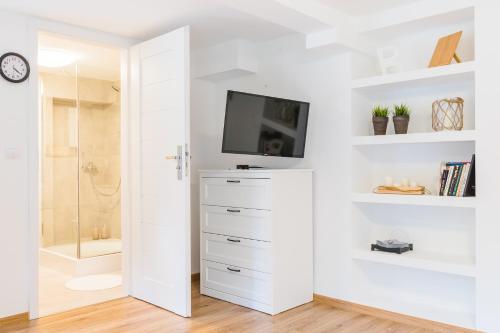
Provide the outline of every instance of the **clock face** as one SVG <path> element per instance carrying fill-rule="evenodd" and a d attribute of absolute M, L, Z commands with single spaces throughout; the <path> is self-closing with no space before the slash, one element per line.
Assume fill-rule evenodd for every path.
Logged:
<path fill-rule="evenodd" d="M 5 54 L 0 57 L 0 73 L 5 80 L 15 83 L 19 83 L 24 81 L 28 78 L 30 71 L 29 64 L 25 58 L 19 54 L 10 52 Z"/>

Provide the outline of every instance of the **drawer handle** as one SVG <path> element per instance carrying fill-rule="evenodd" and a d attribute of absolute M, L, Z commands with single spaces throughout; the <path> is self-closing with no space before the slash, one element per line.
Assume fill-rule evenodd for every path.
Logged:
<path fill-rule="evenodd" d="M 227 266 L 227 270 L 231 271 L 232 272 L 239 272 L 237 273 L 241 272 L 240 269 L 235 269 L 228 267 Z"/>
<path fill-rule="evenodd" d="M 232 242 L 238 243 L 242 241 L 238 239 L 235 239 L 227 238 L 227 241 Z"/>
<path fill-rule="evenodd" d="M 238 209 L 227 209 L 227 212 L 234 213 L 240 213 L 240 210 Z"/>
<path fill-rule="evenodd" d="M 227 180 L 227 183 L 240 183 L 240 180 Z"/>

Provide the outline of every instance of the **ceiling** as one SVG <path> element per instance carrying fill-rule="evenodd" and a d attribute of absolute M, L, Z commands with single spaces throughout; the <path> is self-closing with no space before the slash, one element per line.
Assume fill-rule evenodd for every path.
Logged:
<path fill-rule="evenodd" d="M 366 15 L 374 12 L 381 11 L 401 6 L 407 5 L 411 3 L 417 2 L 420 0 L 317 0 L 324 4 L 346 13 L 353 16 L 357 16 Z"/>
<path fill-rule="evenodd" d="M 225 0 L 16 0 L 12 1 L 0 0 L 0 7 L 35 16 L 90 28 L 140 40 L 144 40 L 185 25 L 191 25 L 193 42 L 196 46 L 204 46 L 211 45 L 235 38 L 244 38 L 252 41 L 269 40 L 290 33 L 288 29 L 265 21 L 253 16 L 224 5 Z"/>
<path fill-rule="evenodd" d="M 43 33 L 39 37 L 39 49 L 63 50 L 75 56 L 77 60 L 76 63 L 78 66 L 78 76 L 83 77 L 111 81 L 116 81 L 120 79 L 120 50 L 82 42 L 57 36 L 56 35 Z M 61 74 L 75 76 L 77 71 L 74 63 L 64 67 L 50 68 L 39 67 L 41 71 L 46 73 Z"/>
<path fill-rule="evenodd" d="M 7 9 L 22 13 L 103 31 L 139 40 L 143 40 L 185 25 L 190 25 L 192 29 L 192 41 L 194 47 L 203 47 L 236 38 L 246 39 L 252 41 L 266 41 L 295 32 L 271 18 L 285 15 L 286 8 L 281 5 L 284 1 L 261 0 L 195 0 L 0 0 L 0 9 Z M 407 4 L 417 0 L 315 0 L 351 15 L 363 15 L 371 12 Z M 288 9 L 288 19 L 297 23 L 301 14 Z M 267 19 L 257 12 L 265 7 L 269 10 Z M 295 0 L 295 3 L 305 2 L 314 0 Z"/>

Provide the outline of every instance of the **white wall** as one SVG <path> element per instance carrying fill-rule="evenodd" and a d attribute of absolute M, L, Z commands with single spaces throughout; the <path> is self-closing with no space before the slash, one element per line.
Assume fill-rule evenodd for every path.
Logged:
<path fill-rule="evenodd" d="M 350 56 L 344 55 L 322 57 L 305 52 L 303 39 L 298 36 L 290 36 L 257 46 L 259 65 L 257 74 L 213 83 L 196 79 L 192 81 L 191 125 L 192 161 L 193 203 L 193 245 L 199 244 L 198 183 L 198 169 L 233 168 L 238 164 L 250 164 L 276 168 L 311 168 L 315 169 L 314 178 L 315 261 L 315 292 L 341 298 L 349 298 L 349 285 L 348 281 L 350 257 L 339 255 L 347 245 L 346 234 L 350 187 L 349 183 L 350 143 L 348 139 L 350 132 L 350 107 L 349 102 Z M 228 154 L 221 154 L 222 137 L 226 98 L 226 92 L 229 89 L 311 102 L 306 143 L 305 158 L 299 159 Z M 199 249 L 193 247 L 193 272 L 199 271 Z"/>
<path fill-rule="evenodd" d="M 2 103 L 0 110 L 0 210 L 1 214 L 0 223 L 0 264 L 2 268 L 0 276 L 0 318 L 6 316 L 27 311 L 28 297 L 28 249 L 27 245 L 28 233 L 28 181 L 27 147 L 28 125 L 28 101 L 29 93 L 28 82 L 17 84 L 12 84 L 0 78 L 0 99 Z M 29 51 L 27 18 L 10 13 L 0 12 L 0 54 L 11 51 L 26 55 Z"/>
<path fill-rule="evenodd" d="M 476 172 L 478 176 L 477 180 L 479 204 L 477 212 L 477 256 L 478 276 L 476 282 L 477 321 L 478 328 L 486 332 L 500 332 L 500 317 L 499 313 L 500 305 L 500 262 L 499 257 L 500 249 L 499 234 L 500 236 L 499 198 L 500 178 L 494 166 L 500 165 L 500 154 L 497 146 L 500 141 L 500 114 L 493 105 L 500 95 L 500 86 L 498 82 L 500 75 L 500 65 L 498 59 L 500 48 L 492 36 L 500 31 L 500 21 L 497 16 L 500 11 L 500 5 L 499 1 L 479 0 L 479 6 L 477 12 L 477 44 L 478 64 L 476 80 L 477 84 L 476 88 L 477 128 L 478 132 L 477 149 L 478 160 Z"/>
<path fill-rule="evenodd" d="M 32 260 L 37 253 L 36 244 L 38 237 L 32 230 L 38 230 L 38 222 L 36 218 L 38 211 L 37 202 L 38 198 L 37 189 L 29 187 L 29 181 L 36 181 L 38 153 L 37 142 L 38 135 L 37 120 L 38 110 L 36 105 L 37 83 L 38 74 L 36 60 L 37 30 L 64 34 L 85 40 L 104 43 L 109 46 L 126 47 L 135 41 L 104 33 L 60 23 L 17 14 L 10 12 L 0 11 L 0 54 L 10 51 L 17 52 L 25 56 L 31 64 L 31 77 L 22 84 L 12 84 L 0 78 L 0 99 L 2 103 L 0 111 L 0 262 L 2 269 L 0 276 L 0 318 L 28 311 L 30 306 L 29 291 L 32 286 Z"/>

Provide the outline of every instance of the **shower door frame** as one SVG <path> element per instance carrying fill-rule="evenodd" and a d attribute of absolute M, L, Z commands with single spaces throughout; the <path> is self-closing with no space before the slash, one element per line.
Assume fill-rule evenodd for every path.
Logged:
<path fill-rule="evenodd" d="M 121 53 L 121 74 L 120 120 L 121 134 L 120 140 L 121 150 L 121 176 L 122 180 L 121 193 L 121 224 L 123 289 L 126 294 L 130 295 L 130 277 L 131 273 L 130 260 L 130 222 L 129 159 L 129 88 L 128 76 L 129 62 L 128 48 L 138 42 L 131 39 L 121 38 L 110 34 L 57 22 L 40 19 L 33 19 L 28 22 L 29 46 L 28 57 L 33 65 L 28 83 L 29 89 L 28 102 L 29 106 L 28 119 L 28 144 L 27 149 L 28 171 L 28 274 L 28 302 L 29 319 L 39 319 L 39 256 L 41 225 L 41 137 L 42 129 L 41 114 L 39 104 L 39 70 L 37 62 L 39 32 L 51 33 L 93 44 L 98 44 L 118 49 Z"/>

